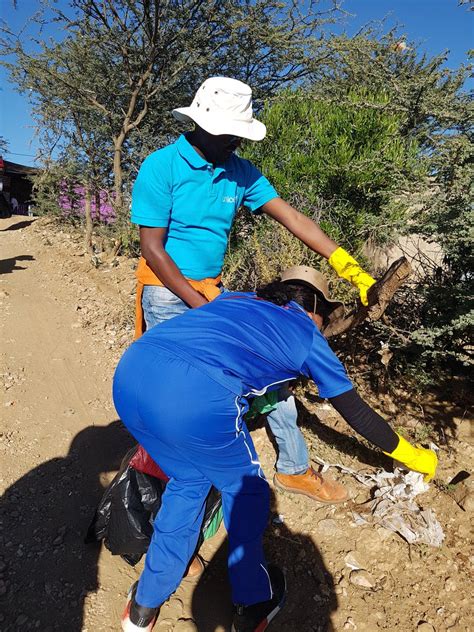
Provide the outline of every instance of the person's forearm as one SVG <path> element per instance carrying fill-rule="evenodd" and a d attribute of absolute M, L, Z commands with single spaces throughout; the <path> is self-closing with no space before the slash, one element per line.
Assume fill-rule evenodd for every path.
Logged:
<path fill-rule="evenodd" d="M 144 248 L 141 253 L 146 260 L 148 265 L 164 285 L 192 308 L 198 307 L 208 302 L 204 296 L 203 296 L 192 287 L 176 265 L 172 258 L 163 250 L 153 250 Z"/>
<path fill-rule="evenodd" d="M 438 461 L 435 451 L 417 445 L 413 446 L 400 435 L 395 432 L 384 419 L 362 400 L 355 390 L 352 389 L 329 400 L 343 418 L 360 434 L 372 443 L 382 449 L 385 454 L 402 463 L 410 469 L 423 474 L 426 483 L 435 476 Z"/>
<path fill-rule="evenodd" d="M 316 253 L 328 259 L 334 251 L 338 248 L 338 244 L 331 239 L 318 225 L 318 224 L 295 209 L 289 204 L 280 198 L 277 198 L 264 205 L 262 209 L 265 213 L 272 217 L 284 226 L 296 237 Z"/>
<path fill-rule="evenodd" d="M 307 246 L 318 254 L 328 259 L 329 263 L 340 277 L 345 279 L 359 289 L 361 302 L 365 306 L 369 305 L 368 290 L 376 281 L 361 268 L 360 264 L 347 252 L 329 237 L 321 229 L 314 221 L 304 215 L 280 198 L 274 198 L 262 206 L 262 211 L 284 226 Z"/>
<path fill-rule="evenodd" d="M 352 389 L 344 393 L 328 399 L 337 411 L 353 429 L 366 439 L 380 448 L 387 453 L 393 452 L 399 443 L 399 437 L 384 419 L 367 404 L 363 401 L 355 390 Z"/>
<path fill-rule="evenodd" d="M 312 250 L 318 254 L 328 259 L 334 251 L 338 248 L 338 244 L 331 239 L 315 222 L 296 210 L 296 214 L 291 216 L 291 224 L 287 226 L 288 230 Z"/>

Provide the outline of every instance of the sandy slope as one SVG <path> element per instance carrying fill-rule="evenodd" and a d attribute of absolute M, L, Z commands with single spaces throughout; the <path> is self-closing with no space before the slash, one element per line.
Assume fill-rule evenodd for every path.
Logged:
<path fill-rule="evenodd" d="M 131 339 L 134 261 L 120 260 L 95 268 L 83 252 L 78 238 L 47 223 L 18 216 L 0 221 L 1 394 L 0 407 L 0 445 L 2 502 L 0 512 L 0 632 L 31 630 L 72 632 L 117 630 L 126 591 L 139 572 L 105 551 L 83 543 L 83 537 L 104 485 L 110 480 L 131 441 L 117 420 L 110 398 L 111 379 L 118 356 Z M 350 510 L 368 499 L 365 491 L 353 478 L 345 478 L 356 502 L 337 508 L 319 507 L 304 498 L 280 494 L 273 497 L 273 513 L 284 515 L 284 523 L 270 526 L 265 542 L 270 556 L 285 566 L 289 583 L 288 606 L 271 629 L 277 632 L 303 632 L 331 630 L 465 631 L 473 628 L 469 610 L 473 557 L 469 547 L 471 515 L 436 485 L 422 498 L 423 505 L 434 507 L 447 536 L 442 549 L 419 546 L 410 547 L 399 537 L 377 526 L 355 527 Z M 186 582 L 163 609 L 156 630 L 213 632 L 227 630 L 231 614 L 225 571 L 225 535 L 222 529 L 218 536 L 204 546 L 203 553 L 210 566 L 198 581 Z M 361 469 L 375 462 L 370 451 L 356 446 L 345 427 L 320 404 L 309 398 L 302 399 L 301 417 L 312 453 Z M 453 412 L 450 425 L 458 432 L 441 451 L 440 481 L 446 482 L 461 469 L 472 471 L 473 456 L 472 437 Z M 357 556 L 375 584 L 367 591 L 352 584 L 344 559 L 351 550 Z M 274 452 L 263 426 L 253 432 L 267 474 L 271 478 Z M 317 415 L 323 424 L 313 425 Z"/>

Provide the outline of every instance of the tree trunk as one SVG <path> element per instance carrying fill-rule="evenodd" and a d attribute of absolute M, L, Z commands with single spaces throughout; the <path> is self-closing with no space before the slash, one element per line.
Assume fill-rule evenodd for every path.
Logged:
<path fill-rule="evenodd" d="M 87 184 L 85 188 L 85 245 L 87 250 L 89 254 L 93 255 L 95 253 L 93 252 L 92 235 L 93 225 L 91 211 L 91 198 L 92 198 L 90 189 Z"/>
<path fill-rule="evenodd" d="M 101 197 L 100 193 L 102 193 L 96 189 L 94 194 L 95 204 L 96 214 L 96 218 L 100 226 L 101 218 Z"/>
<path fill-rule="evenodd" d="M 123 139 L 122 135 L 115 139 L 114 146 L 114 158 L 113 162 L 114 180 L 114 190 L 115 196 L 114 205 L 117 213 L 121 212 L 123 204 L 123 192 L 122 194 L 123 177 L 121 161 L 122 155 L 122 148 L 124 137 Z"/>

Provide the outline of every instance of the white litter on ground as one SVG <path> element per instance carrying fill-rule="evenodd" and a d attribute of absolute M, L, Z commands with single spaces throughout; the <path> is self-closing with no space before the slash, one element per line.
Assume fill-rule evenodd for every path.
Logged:
<path fill-rule="evenodd" d="M 364 485 L 372 489 L 372 500 L 364 504 L 364 511 L 359 512 L 353 511 L 352 515 L 356 524 L 377 524 L 402 536 L 409 544 L 422 543 L 437 547 L 441 546 L 445 536 L 443 530 L 432 509 L 422 510 L 414 500 L 415 497 L 429 489 L 429 485 L 424 482 L 422 474 L 396 467 L 393 474 L 380 469 L 373 474 L 363 474 L 337 463 L 333 464 L 326 463 L 318 458 L 314 460 L 321 464 L 323 473 L 332 467 L 351 475 Z"/>

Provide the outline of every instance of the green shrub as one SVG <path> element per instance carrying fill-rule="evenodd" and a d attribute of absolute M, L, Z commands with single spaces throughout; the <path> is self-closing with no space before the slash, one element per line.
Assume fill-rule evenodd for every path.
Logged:
<path fill-rule="evenodd" d="M 301 89 L 283 93 L 263 111 L 261 118 L 267 126 L 268 133 L 265 142 L 245 145 L 243 155 L 257 165 L 278 191 L 279 195 L 316 222 L 338 243 L 360 258 L 362 248 L 369 238 L 376 245 L 392 240 L 400 224 L 405 222 L 406 211 L 402 202 L 395 202 L 397 195 L 410 188 L 412 182 L 424 174 L 413 140 L 401 138 L 399 127 L 400 117 L 383 111 L 388 98 L 382 93 L 372 94 L 366 90 L 352 90 L 348 93 L 349 103 L 339 106 L 315 98 Z M 226 261 L 226 277 L 231 285 L 252 286 L 268 280 L 285 266 L 305 263 L 328 270 L 327 264 L 269 218 L 253 218 L 243 213 L 235 224 Z"/>

